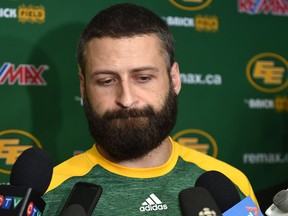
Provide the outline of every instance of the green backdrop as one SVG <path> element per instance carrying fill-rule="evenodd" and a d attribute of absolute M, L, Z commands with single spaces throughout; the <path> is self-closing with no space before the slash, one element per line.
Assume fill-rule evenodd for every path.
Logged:
<path fill-rule="evenodd" d="M 148 7 L 158 14 L 167 22 L 175 36 L 176 44 L 176 58 L 180 65 L 182 84 L 182 90 L 179 96 L 179 112 L 177 124 L 171 136 L 183 144 L 216 157 L 233 165 L 243 171 L 249 178 L 256 192 L 263 190 L 288 179 L 288 98 L 287 94 L 288 76 L 288 39 L 288 0 L 240 0 L 236 1 L 202 0 L 136 0 L 131 2 Z M 106 7 L 123 1 L 109 0 L 39 1 L 17 0 L 19 1 L 4 0 L 0 2 L 0 157 L 0 182 L 8 182 L 11 168 L 17 157 L 28 146 L 40 146 L 50 152 L 56 164 L 88 148 L 93 144 L 80 102 L 79 85 L 75 52 L 78 39 L 85 25 L 97 12 Z"/>

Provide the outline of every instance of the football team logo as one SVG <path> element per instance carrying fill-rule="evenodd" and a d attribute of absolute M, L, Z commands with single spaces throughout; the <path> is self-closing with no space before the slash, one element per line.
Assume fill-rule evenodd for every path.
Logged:
<path fill-rule="evenodd" d="M 42 148 L 42 146 L 38 139 L 29 133 L 24 131 L 18 130 L 7 130 L 3 131 L 0 131 L 0 171 L 1 173 L 10 174 L 12 167 L 16 160 L 23 151 L 33 146 L 36 146 Z"/>
<path fill-rule="evenodd" d="M 178 132 L 172 138 L 182 145 L 187 146 L 185 147 L 191 148 L 214 157 L 217 157 L 218 151 L 218 147 L 216 142 L 212 136 L 205 132 L 201 130 L 195 129 L 189 129 Z"/>
<path fill-rule="evenodd" d="M 277 54 L 273 53 L 262 53 L 253 57 L 248 63 L 246 69 L 246 73 L 248 80 L 252 86 L 259 90 L 263 92 L 269 93 L 273 93 L 281 91 L 288 87 L 288 71 L 287 69 L 288 65 L 288 61 L 283 57 Z"/>
<path fill-rule="evenodd" d="M 173 5 L 179 8 L 184 10 L 195 11 L 201 10 L 205 8 L 209 5 L 211 4 L 212 0 L 169 0 Z"/>

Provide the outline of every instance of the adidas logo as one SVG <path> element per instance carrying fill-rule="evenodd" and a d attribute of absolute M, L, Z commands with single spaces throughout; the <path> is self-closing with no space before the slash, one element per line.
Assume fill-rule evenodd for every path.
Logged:
<path fill-rule="evenodd" d="M 168 207 L 167 205 L 162 203 L 160 199 L 153 193 L 146 199 L 146 201 L 142 203 L 142 205 L 139 210 L 142 212 L 159 211 L 168 209 Z"/>

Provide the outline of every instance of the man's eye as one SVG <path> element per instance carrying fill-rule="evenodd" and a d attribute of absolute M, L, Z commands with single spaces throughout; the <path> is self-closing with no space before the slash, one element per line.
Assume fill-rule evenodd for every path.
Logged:
<path fill-rule="evenodd" d="M 151 80 L 151 77 L 149 76 L 139 76 L 138 78 L 137 76 L 137 81 L 143 83 L 147 82 Z"/>
<path fill-rule="evenodd" d="M 112 79 L 108 78 L 110 79 L 101 79 L 97 81 L 97 83 L 104 86 L 108 86 L 111 85 L 117 81 L 114 79 Z"/>

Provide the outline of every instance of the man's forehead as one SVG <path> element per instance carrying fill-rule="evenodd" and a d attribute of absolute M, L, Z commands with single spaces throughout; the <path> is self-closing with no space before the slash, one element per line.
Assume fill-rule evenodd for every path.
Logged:
<path fill-rule="evenodd" d="M 87 46 L 92 46 L 95 44 L 103 43 L 108 42 L 106 43 L 111 43 L 115 42 L 116 43 L 123 42 L 127 42 L 136 43 L 140 41 L 152 41 L 157 44 L 157 43 L 160 44 L 161 42 L 161 41 L 158 36 L 157 36 L 154 34 L 141 34 L 139 35 L 123 37 L 103 37 L 99 38 L 95 37 L 88 41 L 86 48 Z"/>

